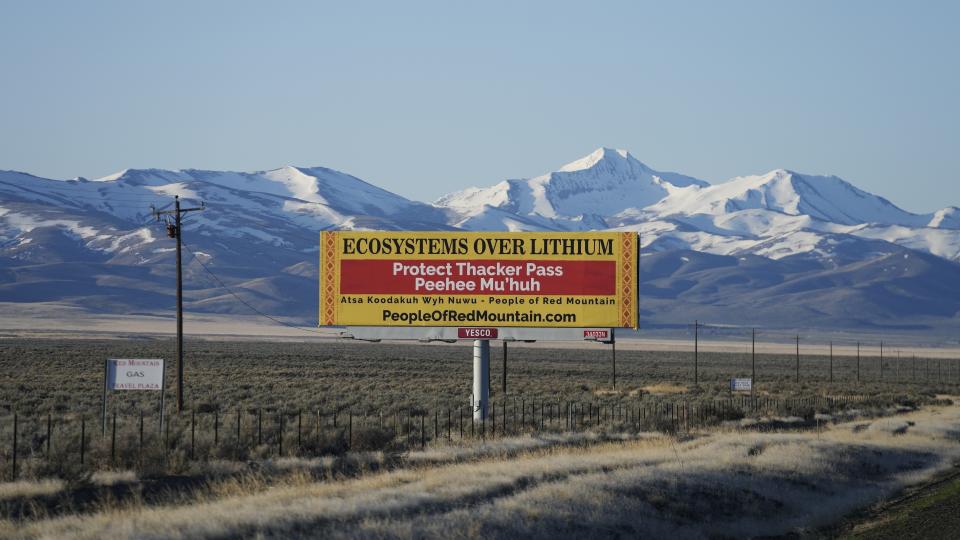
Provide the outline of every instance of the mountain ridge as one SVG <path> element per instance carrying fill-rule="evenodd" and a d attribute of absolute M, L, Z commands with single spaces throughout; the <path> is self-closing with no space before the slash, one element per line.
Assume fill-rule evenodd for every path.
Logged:
<path fill-rule="evenodd" d="M 724 306 L 753 306 L 754 314 L 734 309 L 730 322 L 787 324 L 791 317 L 816 323 L 810 297 L 827 307 L 821 320 L 840 325 L 851 305 L 876 314 L 852 321 L 854 325 L 900 324 L 890 306 L 900 305 L 920 327 L 952 324 L 959 315 L 943 306 L 960 305 L 960 293 L 938 290 L 928 280 L 960 280 L 960 209 L 952 205 L 931 214 L 912 214 L 835 176 L 810 175 L 781 169 L 715 184 L 679 173 L 656 171 L 624 150 L 600 148 L 543 175 L 457 191 L 428 204 L 408 199 L 341 171 L 324 167 L 286 167 L 252 172 L 202 170 L 126 169 L 99 179 L 54 180 L 14 171 L 0 171 L 0 302 L 68 301 L 92 311 L 128 312 L 154 309 L 168 302 L 173 248 L 161 225 L 152 220 L 151 207 L 170 208 L 172 195 L 207 203 L 206 211 L 193 213 L 184 222 L 185 242 L 209 268 L 266 311 L 282 310 L 307 320 L 315 314 L 315 295 L 295 293 L 291 288 L 315 291 L 317 232 L 330 229 L 575 231 L 604 229 L 639 232 L 643 248 L 644 286 L 655 309 L 644 316 L 666 326 L 698 313 L 705 316 Z M 237 313 L 244 310 L 187 256 L 188 306 L 199 311 Z M 690 274 L 667 271 L 670 266 L 688 267 L 709 260 L 714 262 L 696 274 L 701 286 L 690 286 Z M 779 301 L 760 301 L 764 294 Z M 913 258 L 914 265 L 896 263 Z M 860 283 L 842 276 L 859 276 Z M 844 297 L 850 305 L 833 301 Z"/>

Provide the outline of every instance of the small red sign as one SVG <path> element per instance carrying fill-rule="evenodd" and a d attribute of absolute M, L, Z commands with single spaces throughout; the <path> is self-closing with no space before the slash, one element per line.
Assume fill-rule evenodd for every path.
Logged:
<path fill-rule="evenodd" d="M 458 328 L 458 337 L 462 339 L 496 339 L 498 336 L 498 328 L 478 328 L 470 327 L 468 328 Z"/>
<path fill-rule="evenodd" d="M 599 340 L 605 340 L 609 338 L 609 330 L 599 329 L 589 329 L 583 331 L 584 338 L 591 338 Z"/>

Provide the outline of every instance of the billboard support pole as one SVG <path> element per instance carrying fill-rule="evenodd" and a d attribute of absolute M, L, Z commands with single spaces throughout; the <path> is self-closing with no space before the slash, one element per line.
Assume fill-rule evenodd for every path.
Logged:
<path fill-rule="evenodd" d="M 475 422 L 482 422 L 486 420 L 489 401 L 489 377 L 490 345 L 489 340 L 475 340 L 473 346 L 473 418 Z"/>

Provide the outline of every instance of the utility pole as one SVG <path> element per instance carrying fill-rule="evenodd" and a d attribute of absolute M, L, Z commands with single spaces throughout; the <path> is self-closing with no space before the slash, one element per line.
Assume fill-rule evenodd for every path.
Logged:
<path fill-rule="evenodd" d="M 860 342 L 857 342 L 857 356 L 856 373 L 856 377 L 858 384 L 860 381 Z"/>
<path fill-rule="evenodd" d="M 752 331 L 752 338 L 751 361 L 752 366 L 751 373 L 751 399 L 753 399 L 755 395 L 754 391 L 756 384 L 756 361 L 755 352 L 756 336 L 756 332 L 755 327 Z"/>
<path fill-rule="evenodd" d="M 883 365 L 883 341 L 881 341 L 880 344 L 880 361 L 879 365 L 880 377 L 881 383 L 883 379 L 884 366 Z"/>
<path fill-rule="evenodd" d="M 830 344 L 829 367 L 829 372 L 830 382 L 832 383 L 834 382 L 833 367 L 833 345 L 831 340 Z"/>
<path fill-rule="evenodd" d="M 698 335 L 699 325 L 698 320 L 695 320 L 695 339 L 694 362 L 694 368 L 695 386 L 698 386 Z"/>
<path fill-rule="evenodd" d="M 799 347 L 800 337 L 798 334 L 796 337 L 796 382 L 799 383 L 800 381 L 800 360 Z"/>
<path fill-rule="evenodd" d="M 182 215 L 189 212 L 205 210 L 203 202 L 200 207 L 190 208 L 181 208 L 179 196 L 175 196 L 174 209 L 162 211 L 153 210 L 154 215 L 158 221 L 161 215 L 173 215 L 174 223 L 167 223 L 167 233 L 169 237 L 176 239 L 176 278 L 177 300 L 177 411 L 182 412 L 184 408 L 183 389 L 184 370 L 183 363 L 183 319 L 182 296 L 182 258 L 181 254 L 182 240 Z"/>

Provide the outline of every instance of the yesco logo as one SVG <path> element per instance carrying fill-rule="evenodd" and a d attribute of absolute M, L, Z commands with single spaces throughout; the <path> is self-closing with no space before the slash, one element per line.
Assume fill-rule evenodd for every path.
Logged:
<path fill-rule="evenodd" d="M 498 336 L 498 328 L 458 328 L 458 337 L 462 339 L 496 339 Z"/>

